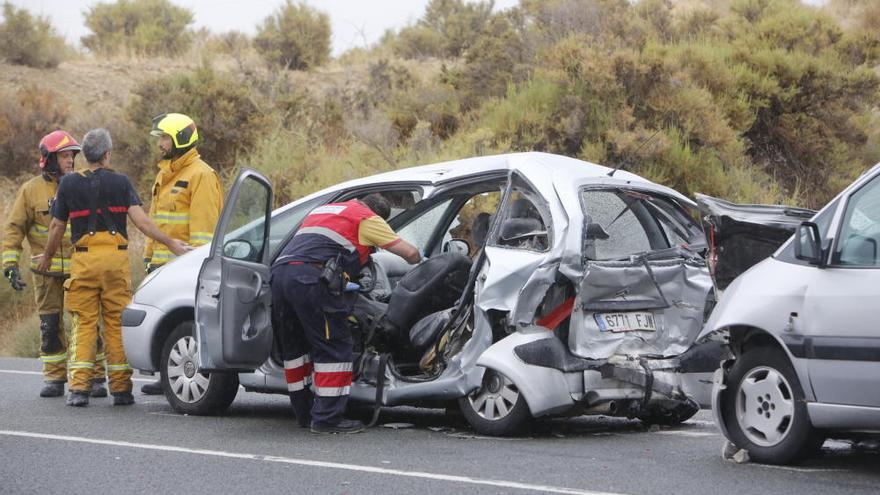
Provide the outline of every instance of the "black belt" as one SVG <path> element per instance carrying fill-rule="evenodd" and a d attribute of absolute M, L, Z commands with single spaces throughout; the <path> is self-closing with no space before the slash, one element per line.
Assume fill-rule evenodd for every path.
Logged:
<path fill-rule="evenodd" d="M 89 248 L 86 246 L 76 246 L 75 248 L 75 252 L 88 252 Z M 116 250 L 126 250 L 128 249 L 128 245 L 118 245 Z"/>

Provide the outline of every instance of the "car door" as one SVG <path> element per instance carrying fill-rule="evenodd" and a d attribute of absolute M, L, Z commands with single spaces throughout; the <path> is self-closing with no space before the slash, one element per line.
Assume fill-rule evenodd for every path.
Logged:
<path fill-rule="evenodd" d="M 244 169 L 238 176 L 229 194 L 216 229 L 209 256 L 203 263 L 198 280 L 195 312 L 201 371 L 232 370 L 254 370 L 269 357 L 273 340 L 271 325 L 271 295 L 269 285 L 269 266 L 271 253 L 269 247 L 269 230 L 272 199 L 272 189 L 269 180 L 254 170 Z"/>
<path fill-rule="evenodd" d="M 501 204 L 491 224 L 487 244 L 484 250 L 486 259 L 477 282 L 476 303 L 479 307 L 497 309 L 509 312 L 509 324 L 526 323 L 531 321 L 540 300 L 532 295 L 535 291 L 546 291 L 547 272 L 556 268 L 546 264 L 553 241 L 553 223 L 548 202 L 528 179 L 517 172 L 511 172 Z"/>
<path fill-rule="evenodd" d="M 814 269 L 806 289 L 804 309 L 794 326 L 800 326 L 805 337 L 805 356 L 808 360 L 809 375 L 817 401 L 827 403 L 870 406 L 880 407 L 880 303 L 880 177 L 876 177 L 849 194 L 839 220 L 827 267 Z"/>

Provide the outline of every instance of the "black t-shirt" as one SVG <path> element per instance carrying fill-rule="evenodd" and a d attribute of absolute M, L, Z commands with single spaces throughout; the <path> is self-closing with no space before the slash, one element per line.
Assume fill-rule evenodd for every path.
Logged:
<path fill-rule="evenodd" d="M 52 216 L 63 221 L 70 221 L 71 239 L 74 243 L 89 232 L 89 221 L 90 213 L 93 208 L 97 209 L 95 231 L 110 231 L 103 209 L 107 208 L 111 222 L 114 224 L 115 230 L 127 238 L 127 212 L 129 207 L 143 204 L 128 177 L 110 169 L 100 168 L 95 171 L 78 172 L 65 175 L 60 182 L 52 209 Z M 96 178 L 98 182 L 96 189 L 92 181 Z M 95 189 L 99 194 L 94 194 Z"/>

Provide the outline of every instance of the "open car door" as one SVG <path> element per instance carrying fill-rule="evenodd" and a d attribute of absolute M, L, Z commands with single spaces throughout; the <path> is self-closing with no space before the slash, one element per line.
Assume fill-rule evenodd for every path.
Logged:
<path fill-rule="evenodd" d="M 199 348 L 199 371 L 207 372 L 221 370 L 251 371 L 257 368 L 268 359 L 273 341 L 271 326 L 271 294 L 269 284 L 269 230 L 272 200 L 271 184 L 264 176 L 253 170 L 244 169 L 239 174 L 228 196 L 212 241 L 210 253 L 200 269 L 197 288 L 195 315 Z"/>

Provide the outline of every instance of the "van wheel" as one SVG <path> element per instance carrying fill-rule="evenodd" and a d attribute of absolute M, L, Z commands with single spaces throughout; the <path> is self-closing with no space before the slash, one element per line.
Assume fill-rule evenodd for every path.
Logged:
<path fill-rule="evenodd" d="M 179 413 L 198 415 L 213 415 L 225 411 L 234 400 L 239 386 L 237 373 L 198 373 L 198 343 L 194 336 L 194 321 L 186 321 L 181 323 L 174 329 L 166 340 L 161 353 L 160 365 L 162 372 L 162 382 L 165 395 L 173 410 Z"/>
<path fill-rule="evenodd" d="M 747 352 L 734 362 L 727 379 L 727 388 L 721 393 L 721 410 L 731 441 L 739 447 L 748 451 L 751 459 L 767 464 L 787 464 L 799 461 L 815 453 L 820 449 L 824 439 L 812 426 L 809 419 L 803 390 L 796 374 L 787 357 L 779 350 L 768 347 L 761 347 Z"/>
<path fill-rule="evenodd" d="M 486 369 L 481 387 L 470 394 L 458 399 L 460 410 L 468 422 L 479 434 L 498 436 L 510 435 L 521 431 L 531 418 L 531 413 L 525 400 L 515 384 L 508 378 L 496 370 Z"/>

